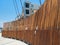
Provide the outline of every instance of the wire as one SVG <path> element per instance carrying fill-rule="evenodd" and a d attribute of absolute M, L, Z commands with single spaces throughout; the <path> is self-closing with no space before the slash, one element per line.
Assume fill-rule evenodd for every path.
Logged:
<path fill-rule="evenodd" d="M 13 4 L 15 9 L 16 15 L 17 15 L 16 4 L 15 6 L 15 1 L 13 0 Z"/>
<path fill-rule="evenodd" d="M 41 0 L 39 0 L 40 4 L 41 6 Z"/>
<path fill-rule="evenodd" d="M 17 17 L 16 16 L 15 20 L 19 18 L 20 16 L 18 5 L 16 0 L 13 0 L 13 2 L 15 10 Z"/>
<path fill-rule="evenodd" d="M 22 1 L 20 0 L 20 2 L 23 10 L 23 8 Z"/>
<path fill-rule="evenodd" d="M 21 0 L 20 1 L 22 8 L 22 12 L 24 12 L 24 10 L 23 5 Z"/>
<path fill-rule="evenodd" d="M 19 15 L 19 13 L 18 5 L 16 1 L 16 0 L 15 0 L 17 11 Z"/>

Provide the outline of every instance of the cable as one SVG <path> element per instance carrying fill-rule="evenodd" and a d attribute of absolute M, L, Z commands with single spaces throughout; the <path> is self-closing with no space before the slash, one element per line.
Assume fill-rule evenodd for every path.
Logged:
<path fill-rule="evenodd" d="M 17 18 L 16 16 L 15 20 L 20 17 L 20 15 L 17 2 L 16 0 L 13 0 L 13 2 L 16 14 L 17 14 Z"/>
<path fill-rule="evenodd" d="M 41 6 L 41 0 L 39 0 L 40 4 Z"/>
<path fill-rule="evenodd" d="M 20 2 L 23 10 L 23 8 L 22 1 L 20 0 Z"/>
<path fill-rule="evenodd" d="M 17 15 L 16 4 L 15 6 L 15 1 L 13 0 L 13 4 L 15 9 L 16 15 Z"/>
<path fill-rule="evenodd" d="M 15 0 L 17 11 L 19 15 L 19 11 L 18 6 L 16 0 Z"/>
<path fill-rule="evenodd" d="M 24 12 L 24 10 L 23 5 L 21 0 L 20 1 L 22 8 L 22 12 Z"/>

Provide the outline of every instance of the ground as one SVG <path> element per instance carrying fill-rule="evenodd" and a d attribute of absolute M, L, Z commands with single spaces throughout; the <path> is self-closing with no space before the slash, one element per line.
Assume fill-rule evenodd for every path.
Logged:
<path fill-rule="evenodd" d="M 5 38 L 1 36 L 2 34 L 0 32 L 0 45 L 27 45 L 29 44 L 25 44 L 25 43 L 18 40 L 13 39 Z"/>

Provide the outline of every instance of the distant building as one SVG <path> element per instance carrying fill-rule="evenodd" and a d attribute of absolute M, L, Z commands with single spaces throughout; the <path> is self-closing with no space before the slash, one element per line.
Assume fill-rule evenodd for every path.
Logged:
<path fill-rule="evenodd" d="M 36 4 L 32 4 L 29 0 L 26 0 L 24 3 L 22 11 L 22 12 L 21 16 L 20 13 L 17 19 L 16 17 L 16 20 L 25 18 L 33 14 L 38 10 L 40 6 Z"/>
<path fill-rule="evenodd" d="M 31 4 L 31 2 L 27 0 L 27 1 L 24 2 L 24 8 L 22 14 L 22 16 L 27 17 L 33 14 L 38 10 L 40 6 L 36 4 Z"/>

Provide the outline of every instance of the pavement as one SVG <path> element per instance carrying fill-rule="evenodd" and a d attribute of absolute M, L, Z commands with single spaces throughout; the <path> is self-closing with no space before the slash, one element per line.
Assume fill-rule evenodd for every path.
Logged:
<path fill-rule="evenodd" d="M 2 37 L 2 34 L 0 32 L 0 45 L 29 45 L 25 43 L 18 40 L 6 38 Z"/>

